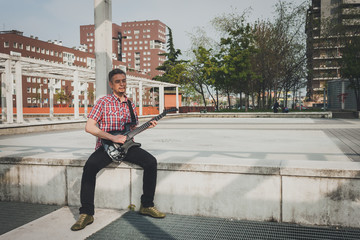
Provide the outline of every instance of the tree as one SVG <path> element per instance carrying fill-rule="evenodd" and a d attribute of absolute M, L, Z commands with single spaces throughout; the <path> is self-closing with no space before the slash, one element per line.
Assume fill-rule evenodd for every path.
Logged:
<path fill-rule="evenodd" d="M 237 15 L 236 13 L 226 16 L 215 18 L 213 22 L 217 28 L 224 32 L 225 36 L 220 41 L 221 48 L 220 53 L 222 65 L 222 71 L 225 75 L 224 79 L 224 87 L 223 89 L 226 93 L 228 97 L 229 107 L 231 107 L 230 100 L 230 93 L 236 93 L 240 94 L 240 105 L 242 105 L 241 100 L 241 94 L 244 93 L 246 98 L 245 105 L 247 111 L 248 105 L 248 98 L 253 90 L 251 82 L 256 78 L 255 74 L 252 70 L 251 57 L 256 51 L 254 46 L 253 29 L 251 25 L 245 22 L 245 14 Z"/>
<path fill-rule="evenodd" d="M 257 88 L 258 100 L 259 105 L 267 108 L 272 105 L 272 91 L 275 97 L 279 97 L 280 93 L 284 92 L 286 97 L 291 88 L 296 90 L 301 87 L 304 77 L 306 59 L 305 50 L 305 35 L 303 31 L 304 25 L 303 17 L 306 9 L 304 4 L 297 6 L 279 1 L 276 7 L 276 17 L 273 22 L 267 21 L 258 21 L 254 27 L 254 43 L 258 51 L 253 57 L 254 68 L 260 82 L 261 83 L 253 85 Z M 285 97 L 285 104 L 287 100 Z"/>
<path fill-rule="evenodd" d="M 354 89 L 356 100 L 357 106 L 357 110 L 360 111 L 360 38 L 359 36 L 355 37 L 355 36 L 351 38 L 351 39 L 342 50 L 342 58 L 340 62 L 341 66 L 341 74 L 343 78 L 347 78 L 350 82 L 349 86 L 353 89 Z"/>
<path fill-rule="evenodd" d="M 181 54 L 181 50 L 175 48 L 173 42 L 172 31 L 168 26 L 168 32 L 169 30 L 168 37 L 167 48 L 168 52 L 162 54 L 158 54 L 161 56 L 165 56 L 168 58 L 167 59 L 162 65 L 157 67 L 156 69 L 162 71 L 164 71 L 164 74 L 160 76 L 157 76 L 153 79 L 166 82 L 172 82 L 170 81 L 174 79 L 174 76 L 171 77 L 169 74 L 176 65 L 183 62 L 184 61 L 179 61 L 178 58 Z"/>
<path fill-rule="evenodd" d="M 56 101 L 60 101 L 60 106 L 64 101 L 66 102 L 70 99 L 68 94 L 66 93 L 64 89 L 59 89 L 61 90 L 56 90 L 55 97 Z"/>

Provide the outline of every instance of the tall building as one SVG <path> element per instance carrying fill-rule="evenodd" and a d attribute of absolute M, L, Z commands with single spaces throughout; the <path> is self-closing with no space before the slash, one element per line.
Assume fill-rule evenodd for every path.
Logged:
<path fill-rule="evenodd" d="M 166 52 L 166 25 L 158 20 L 150 20 L 148 21 L 143 21 L 125 22 L 120 25 L 114 24 L 112 26 L 113 52 L 113 58 L 126 64 L 127 69 L 131 71 L 135 71 L 144 73 L 151 77 L 151 78 L 161 74 L 161 71 L 155 70 L 158 66 L 162 65 L 166 58 L 165 56 L 158 56 Z M 87 47 L 89 53 L 95 52 L 95 30 L 94 25 L 82 25 L 80 28 L 80 43 Z"/>
<path fill-rule="evenodd" d="M 339 61 L 342 57 L 341 50 L 345 47 L 347 42 L 354 36 L 360 36 L 360 0 L 313 0 L 307 14 L 306 30 L 307 38 L 307 45 L 308 91 L 308 95 L 313 101 L 318 102 L 323 101 L 324 90 L 326 89 L 327 81 L 341 79 L 340 65 Z"/>

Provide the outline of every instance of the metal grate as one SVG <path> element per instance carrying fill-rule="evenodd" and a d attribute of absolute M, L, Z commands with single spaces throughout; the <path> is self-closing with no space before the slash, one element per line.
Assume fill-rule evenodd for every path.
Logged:
<path fill-rule="evenodd" d="M 37 219 L 61 208 L 61 206 L 53 205 L 33 204 L 29 203 L 15 202 L 0 202 L 0 235 L 12 230 L 25 224 Z"/>
<path fill-rule="evenodd" d="M 128 212 L 104 228 L 92 235 L 87 239 L 168 239 L 192 239 L 196 240 L 207 239 L 237 239 L 267 239 L 286 240 L 290 239 L 299 240 L 303 239 L 326 240 L 341 239 L 343 240 L 360 239 L 360 229 L 344 228 L 337 229 L 326 227 L 313 227 L 282 223 L 247 221 L 241 221 L 217 218 L 195 216 L 169 215 L 164 219 L 156 219 L 149 217 L 143 216 L 135 212 Z"/>

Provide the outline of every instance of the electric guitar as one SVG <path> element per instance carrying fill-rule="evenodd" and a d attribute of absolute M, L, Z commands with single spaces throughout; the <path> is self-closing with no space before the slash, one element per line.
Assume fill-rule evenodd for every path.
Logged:
<path fill-rule="evenodd" d="M 126 156 L 127 153 L 130 148 L 135 147 L 139 147 L 142 145 L 139 143 L 137 143 L 133 140 L 134 136 L 142 132 L 148 128 L 151 124 L 150 122 L 154 120 L 158 121 L 159 120 L 164 117 L 167 113 L 175 111 L 179 111 L 178 110 L 177 108 L 173 108 L 168 110 L 164 110 L 162 113 L 155 117 L 138 127 L 133 130 L 130 130 L 130 125 L 131 127 L 132 123 L 129 123 L 125 125 L 125 130 L 121 131 L 110 131 L 109 133 L 113 135 L 122 135 L 126 136 L 126 140 L 123 144 L 117 143 L 115 143 L 109 140 L 101 139 L 103 145 L 105 150 L 114 162 L 120 163 Z"/>

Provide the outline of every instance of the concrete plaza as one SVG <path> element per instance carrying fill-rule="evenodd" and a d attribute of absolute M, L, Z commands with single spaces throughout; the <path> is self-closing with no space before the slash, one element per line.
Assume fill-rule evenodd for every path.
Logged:
<path fill-rule="evenodd" d="M 345 227 L 360 227 L 359 189 L 358 184 L 360 176 L 360 119 L 348 120 L 340 119 L 284 118 L 189 118 L 166 118 L 160 121 L 157 127 L 146 131 L 135 137 L 136 141 L 142 143 L 142 147 L 155 155 L 159 163 L 159 172 L 156 204 L 160 209 L 175 216 L 198 215 L 228 219 L 245 219 L 253 221 L 270 221 L 319 225 L 341 225 Z M 14 192 L 27 192 L 18 186 L 3 184 L 14 171 L 12 163 L 23 165 L 60 165 L 77 166 L 77 170 L 66 169 L 67 178 L 81 174 L 81 167 L 94 148 L 95 138 L 80 129 L 0 136 L 0 165 L 5 166 L 2 170 L 1 200 L 21 201 L 25 199 L 30 202 L 43 203 L 36 197 L 17 196 Z M 106 203 L 106 197 L 97 200 L 98 206 L 95 223 L 74 237 L 69 228 L 77 217 L 78 193 L 79 176 L 67 182 L 67 189 L 64 195 L 68 195 L 66 202 L 70 207 L 61 208 L 41 219 L 2 235 L 0 239 L 18 239 L 13 236 L 33 236 L 39 240 L 44 231 L 35 231 L 41 226 L 45 226 L 55 218 L 60 220 L 58 230 L 53 229 L 49 232 L 66 238 L 83 239 L 98 231 L 123 215 L 128 202 L 113 208 Z M 129 198 L 137 205 L 141 186 L 139 179 L 142 171 L 134 169 L 130 175 L 134 187 Z M 344 217 L 335 212 L 328 212 L 324 221 L 320 207 L 327 204 L 336 211 L 347 209 Z M 101 182 L 112 177 L 104 171 L 100 176 L 99 187 L 102 193 L 106 193 Z M 317 197 L 317 192 L 308 186 L 332 188 L 321 190 L 325 198 Z M 240 208 L 231 208 L 236 198 Z M 118 170 L 125 171 L 126 164 L 121 164 Z M 308 216 L 303 216 L 304 209 L 309 211 Z M 193 203 L 196 208 L 184 207 Z M 34 169 L 31 173 L 38 174 L 39 170 Z M 298 188 L 299 193 L 294 193 L 293 188 Z M 52 178 L 48 185 L 56 183 Z M 354 223 L 350 224 L 343 219 L 348 219 Z M 120 191 L 119 199 L 124 193 Z M 258 207 L 266 204 L 264 209 Z M 34 188 L 32 192 L 41 190 Z M 16 191 L 8 190 L 15 187 Z M 62 191 L 59 185 L 60 196 Z"/>

